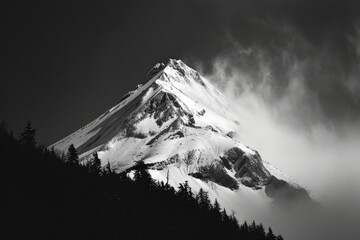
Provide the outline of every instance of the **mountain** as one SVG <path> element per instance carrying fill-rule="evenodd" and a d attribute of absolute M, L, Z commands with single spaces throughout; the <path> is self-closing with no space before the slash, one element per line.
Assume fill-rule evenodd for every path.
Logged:
<path fill-rule="evenodd" d="M 216 198 L 223 207 L 230 211 L 234 211 L 239 220 L 258 220 L 259 214 L 254 214 L 260 210 L 266 211 L 270 204 L 278 202 L 312 201 L 313 196 L 303 187 L 296 183 L 269 163 L 263 160 L 258 152 L 250 147 L 243 144 L 238 138 L 239 121 L 236 116 L 231 110 L 231 104 L 224 95 L 196 71 L 189 67 L 180 60 L 170 59 L 166 64 L 160 63 L 154 66 L 147 74 L 143 85 L 138 85 L 136 89 L 123 96 L 119 103 L 85 126 L 51 146 L 60 151 L 66 151 L 72 143 L 76 147 L 82 162 L 86 163 L 91 157 L 92 153 L 96 151 L 101 159 L 103 166 L 109 162 L 112 169 L 118 172 L 126 171 L 132 174 L 132 168 L 137 161 L 141 160 L 148 165 L 152 177 L 157 180 L 167 182 L 176 188 L 179 184 L 187 181 L 194 192 L 198 192 L 201 187 L 208 192 L 212 200 Z"/>

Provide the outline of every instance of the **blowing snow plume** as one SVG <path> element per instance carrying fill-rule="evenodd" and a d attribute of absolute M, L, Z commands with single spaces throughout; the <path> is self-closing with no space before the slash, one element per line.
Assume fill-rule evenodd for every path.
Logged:
<path fill-rule="evenodd" d="M 333 53 L 329 44 L 324 44 L 321 49 L 307 41 L 292 28 L 281 28 L 284 35 L 291 34 L 292 40 L 281 46 L 255 44 L 245 47 L 233 40 L 233 48 L 217 57 L 206 77 L 222 90 L 232 103 L 232 107 L 241 120 L 240 139 L 259 151 L 265 159 L 296 179 L 302 184 L 320 194 L 324 209 L 314 216 L 314 212 L 306 211 L 302 205 L 298 205 L 298 211 L 290 217 L 286 214 L 281 216 L 272 215 L 272 221 L 284 225 L 284 219 L 292 223 L 287 225 L 286 230 L 291 239 L 304 239 L 305 234 L 308 239 L 352 239 L 354 235 L 359 234 L 356 225 L 360 218 L 360 160 L 360 141 L 359 102 L 359 86 L 358 75 L 359 67 L 358 36 L 349 40 L 357 56 L 348 59 L 349 63 L 346 67 L 336 58 L 337 50 Z"/>

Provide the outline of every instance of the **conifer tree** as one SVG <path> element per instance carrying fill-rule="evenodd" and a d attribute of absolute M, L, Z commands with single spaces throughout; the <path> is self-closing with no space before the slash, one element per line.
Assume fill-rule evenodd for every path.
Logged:
<path fill-rule="evenodd" d="M 196 202 L 200 204 L 203 193 L 203 189 L 201 187 L 200 189 L 196 196 Z"/>
<path fill-rule="evenodd" d="M 248 232 L 249 230 L 249 228 L 247 223 L 245 220 L 244 224 L 239 228 L 244 232 Z"/>
<path fill-rule="evenodd" d="M 98 156 L 98 154 L 99 153 L 95 152 L 93 154 L 93 159 L 91 161 L 91 171 L 98 174 L 101 172 L 101 161 Z"/>
<path fill-rule="evenodd" d="M 110 162 L 108 161 L 105 168 L 107 174 L 108 174 L 112 173 Z"/>
<path fill-rule="evenodd" d="M 253 232 L 255 232 L 255 231 L 257 227 L 255 222 L 254 219 L 249 227 L 249 230 Z"/>
<path fill-rule="evenodd" d="M 272 227 L 269 227 L 268 232 L 266 235 L 266 239 L 269 240 L 276 240 L 276 237 L 273 232 L 271 228 Z"/>
<path fill-rule="evenodd" d="M 239 227 L 238 221 L 235 215 L 235 212 L 233 211 L 230 217 L 230 219 L 232 226 L 234 229 L 238 229 Z"/>
<path fill-rule="evenodd" d="M 20 143 L 28 147 L 33 148 L 36 146 L 36 142 L 35 138 L 36 134 L 36 130 L 32 128 L 31 123 L 32 122 L 28 121 L 25 128 L 21 134 L 19 139 Z"/>
<path fill-rule="evenodd" d="M 283 237 L 280 235 L 279 234 L 276 238 L 276 240 L 283 240 Z"/>
<path fill-rule="evenodd" d="M 257 227 L 257 233 L 262 236 L 266 235 L 265 234 L 265 231 L 263 225 L 260 223 Z"/>
<path fill-rule="evenodd" d="M 200 207 L 205 210 L 209 210 L 211 205 L 210 198 L 209 200 L 208 192 L 204 191 L 201 191 L 200 198 Z"/>
<path fill-rule="evenodd" d="M 67 161 L 72 164 L 78 164 L 79 161 L 77 151 L 73 144 L 71 144 L 68 149 L 67 156 Z"/>
<path fill-rule="evenodd" d="M 211 209 L 212 215 L 217 219 L 221 220 L 222 218 L 221 213 L 221 209 L 220 205 L 217 200 L 216 198 L 214 202 L 214 203 Z"/>
<path fill-rule="evenodd" d="M 188 184 L 188 181 L 184 181 L 186 182 L 183 184 L 180 183 L 179 185 L 179 189 L 178 194 L 180 197 L 186 201 L 190 201 L 190 198 L 191 200 L 193 196 L 191 190 L 191 189 Z"/>
<path fill-rule="evenodd" d="M 147 167 L 143 161 L 138 161 L 136 165 L 136 171 L 135 169 L 134 179 L 136 183 L 140 184 L 141 187 L 148 188 L 148 189 L 154 185 L 154 182 L 149 173 L 147 169 Z"/>
<path fill-rule="evenodd" d="M 214 211 L 219 212 L 221 211 L 220 205 L 217 200 L 216 198 L 214 204 L 213 209 Z"/>
<path fill-rule="evenodd" d="M 225 207 L 222 212 L 222 219 L 223 223 L 228 224 L 230 221 L 229 215 L 228 217 L 226 210 L 225 211 Z"/>

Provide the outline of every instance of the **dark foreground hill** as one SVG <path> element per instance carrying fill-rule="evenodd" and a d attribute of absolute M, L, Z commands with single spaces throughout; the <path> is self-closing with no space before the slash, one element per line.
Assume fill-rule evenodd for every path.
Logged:
<path fill-rule="evenodd" d="M 206 192 L 201 190 L 195 197 L 187 183 L 180 184 L 178 193 L 166 183 L 153 182 L 145 166 L 141 161 L 136 165 L 134 177 L 130 178 L 125 174 L 115 174 L 109 168 L 101 169 L 96 163 L 96 155 L 90 165 L 83 166 L 76 163 L 76 152 L 64 157 L 42 147 L 36 147 L 35 138 L 35 131 L 29 126 L 17 141 L 3 124 L 0 128 L 0 148 L 2 164 L 3 201 L 2 210 L 3 226 L 9 239 L 270 239 L 283 239 L 273 235 L 271 229 L 266 233 L 262 225 L 245 223 L 239 226 L 235 217 L 226 213 L 217 202 L 211 203 Z"/>

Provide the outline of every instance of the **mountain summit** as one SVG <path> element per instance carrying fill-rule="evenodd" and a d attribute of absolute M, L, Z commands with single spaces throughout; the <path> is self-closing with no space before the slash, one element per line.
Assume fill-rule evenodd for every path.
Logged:
<path fill-rule="evenodd" d="M 72 143 L 76 147 L 81 159 L 84 163 L 90 158 L 92 153 L 97 152 L 104 166 L 109 160 L 112 169 L 118 172 L 127 171 L 131 174 L 131 170 L 135 163 L 140 160 L 147 164 L 154 179 L 167 182 L 176 188 L 179 184 L 188 181 L 191 188 L 196 192 L 201 188 L 207 191 L 212 199 L 217 199 L 221 205 L 229 210 L 234 210 L 236 215 L 241 219 L 255 219 L 251 210 L 275 201 L 311 200 L 308 191 L 292 181 L 278 170 L 263 160 L 258 152 L 240 142 L 237 137 L 237 131 L 239 124 L 237 117 L 231 110 L 231 106 L 225 96 L 214 87 L 210 82 L 180 60 L 170 59 L 166 64 L 160 63 L 155 65 L 147 74 L 143 85 L 138 85 L 136 89 L 123 96 L 119 103 L 88 124 L 72 134 L 52 145 L 55 149 L 66 151 Z"/>

